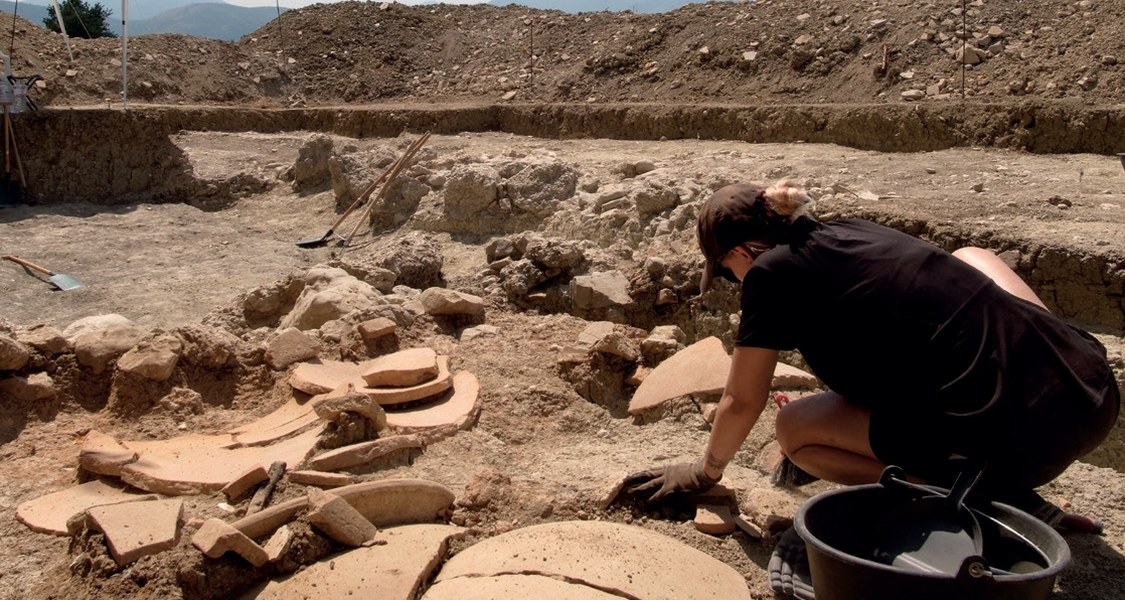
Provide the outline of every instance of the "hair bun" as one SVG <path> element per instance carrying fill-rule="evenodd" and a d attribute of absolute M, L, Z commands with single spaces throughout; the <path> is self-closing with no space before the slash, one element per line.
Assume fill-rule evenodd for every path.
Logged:
<path fill-rule="evenodd" d="M 791 221 L 807 212 L 807 205 L 811 202 L 811 198 L 807 192 L 799 187 L 792 181 L 788 179 L 783 179 L 768 187 L 763 194 L 769 209 L 779 215 L 787 217 Z"/>

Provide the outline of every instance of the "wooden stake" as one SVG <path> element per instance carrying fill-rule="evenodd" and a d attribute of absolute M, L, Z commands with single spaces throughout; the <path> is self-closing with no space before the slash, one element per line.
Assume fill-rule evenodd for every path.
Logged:
<path fill-rule="evenodd" d="M 284 474 L 286 470 L 286 462 L 278 461 L 272 463 L 267 472 L 268 478 L 265 484 L 256 491 L 246 511 L 246 515 L 250 515 L 260 511 L 267 505 L 277 484 Z"/>

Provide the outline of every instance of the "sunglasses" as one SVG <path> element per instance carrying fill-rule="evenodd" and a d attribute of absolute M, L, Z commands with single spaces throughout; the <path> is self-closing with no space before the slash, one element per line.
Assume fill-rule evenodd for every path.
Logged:
<path fill-rule="evenodd" d="M 736 248 L 742 248 L 748 252 L 752 259 L 756 259 L 762 254 L 772 247 L 759 242 L 747 242 L 733 248 L 722 256 L 713 264 L 712 269 L 714 276 L 723 278 L 733 283 L 740 283 L 738 279 L 731 270 L 723 266 L 722 263 Z"/>

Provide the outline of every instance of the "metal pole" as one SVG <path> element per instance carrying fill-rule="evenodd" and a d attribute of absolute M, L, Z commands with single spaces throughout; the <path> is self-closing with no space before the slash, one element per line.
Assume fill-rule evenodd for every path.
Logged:
<path fill-rule="evenodd" d="M 71 66 L 73 66 L 74 60 L 73 54 L 63 19 L 63 16 L 57 0 L 52 0 L 52 4 L 54 9 L 61 33 L 62 33 L 66 47 L 67 48 Z"/>
<path fill-rule="evenodd" d="M 123 110 L 127 110 L 127 88 L 128 76 L 127 72 L 128 56 L 127 12 L 128 0 L 122 0 L 122 33 L 123 47 L 122 70 L 123 90 L 122 94 L 123 102 Z"/>

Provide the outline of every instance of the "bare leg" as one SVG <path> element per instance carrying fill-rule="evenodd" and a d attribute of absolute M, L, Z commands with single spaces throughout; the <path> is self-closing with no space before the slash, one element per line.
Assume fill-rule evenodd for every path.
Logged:
<path fill-rule="evenodd" d="M 874 455 L 869 442 L 870 414 L 868 410 L 848 402 L 841 396 L 833 392 L 825 392 L 786 403 L 779 411 L 776 424 L 778 442 L 789 459 L 803 470 L 822 479 L 850 485 L 877 482 L 884 466 Z"/>
<path fill-rule="evenodd" d="M 976 247 L 965 247 L 952 252 L 953 256 L 961 260 L 980 271 L 990 278 L 1003 289 L 1016 296 L 1047 309 L 1043 302 L 1028 285 L 997 256 L 990 251 Z"/>

